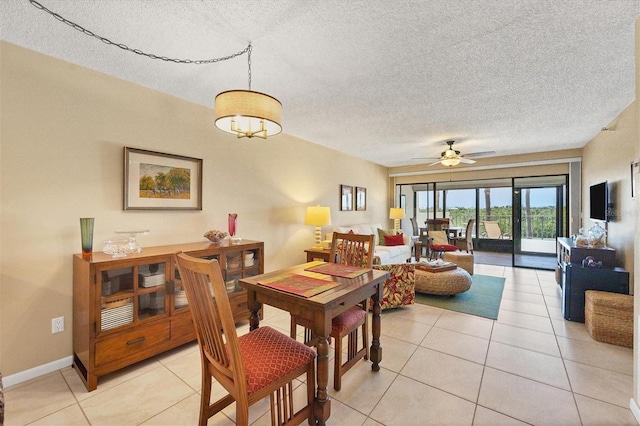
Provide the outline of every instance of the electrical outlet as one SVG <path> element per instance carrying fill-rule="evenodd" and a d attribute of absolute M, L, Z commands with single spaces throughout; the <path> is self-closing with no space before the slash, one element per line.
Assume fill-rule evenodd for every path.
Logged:
<path fill-rule="evenodd" d="M 52 334 L 59 333 L 64 331 L 64 316 L 60 317 L 54 318 L 52 320 Z"/>

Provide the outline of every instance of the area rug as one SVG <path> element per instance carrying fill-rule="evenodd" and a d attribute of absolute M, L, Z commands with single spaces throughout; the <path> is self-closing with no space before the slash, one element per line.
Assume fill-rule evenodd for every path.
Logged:
<path fill-rule="evenodd" d="M 415 293 L 415 302 L 445 309 L 474 315 L 496 320 L 498 316 L 504 285 L 506 278 L 480 275 L 477 274 L 472 276 L 472 284 L 470 289 L 463 293 L 458 294 L 453 297 L 449 296 L 431 295 L 420 293 Z"/>

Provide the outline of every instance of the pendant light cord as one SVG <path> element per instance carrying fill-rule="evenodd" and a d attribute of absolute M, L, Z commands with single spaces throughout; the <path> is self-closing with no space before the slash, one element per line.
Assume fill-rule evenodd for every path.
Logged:
<path fill-rule="evenodd" d="M 35 0 L 28 0 L 33 6 L 49 14 L 56 19 L 85 34 L 101 41 L 106 44 L 115 46 L 132 53 L 147 57 L 151 59 L 155 59 L 182 64 L 209 64 L 223 61 L 237 57 L 242 55 L 248 52 L 249 74 L 249 87 L 251 91 L 251 52 L 252 46 L 250 44 L 244 49 L 236 53 L 223 57 L 208 59 L 198 60 L 171 58 L 165 56 L 161 56 L 145 52 L 138 49 L 131 48 L 124 44 L 114 42 L 87 29 L 73 22 L 50 10 Z"/>

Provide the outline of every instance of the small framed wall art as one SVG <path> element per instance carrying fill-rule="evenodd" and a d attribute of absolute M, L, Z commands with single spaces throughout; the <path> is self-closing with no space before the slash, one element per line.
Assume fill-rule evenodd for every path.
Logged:
<path fill-rule="evenodd" d="M 353 210 L 353 187 L 348 185 L 340 185 L 340 211 L 349 211 Z"/>
<path fill-rule="evenodd" d="M 124 210 L 202 210 L 202 170 L 203 160 L 195 158 L 125 147 L 124 154 Z"/>
<path fill-rule="evenodd" d="M 366 209 L 366 188 L 360 187 L 356 187 L 356 211 L 365 211 Z"/>

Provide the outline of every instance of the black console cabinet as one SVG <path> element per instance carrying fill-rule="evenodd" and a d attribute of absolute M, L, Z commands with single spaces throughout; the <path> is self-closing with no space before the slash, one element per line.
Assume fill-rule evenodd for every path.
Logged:
<path fill-rule="evenodd" d="M 585 290 L 597 290 L 625 294 L 629 294 L 629 273 L 622 268 L 617 267 L 613 268 L 594 268 L 584 267 L 579 263 L 566 263 L 562 262 L 562 314 L 565 319 L 578 322 L 585 322 Z"/>

